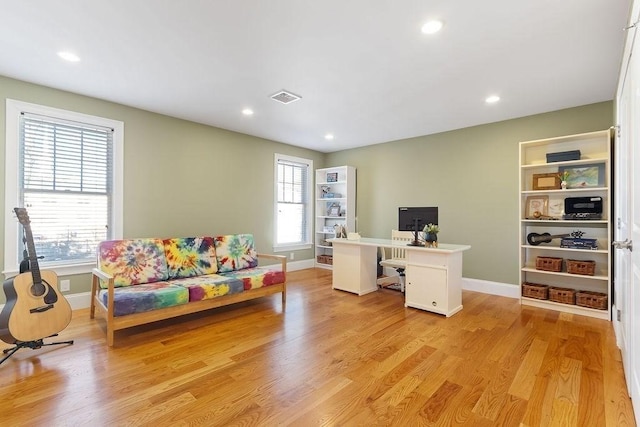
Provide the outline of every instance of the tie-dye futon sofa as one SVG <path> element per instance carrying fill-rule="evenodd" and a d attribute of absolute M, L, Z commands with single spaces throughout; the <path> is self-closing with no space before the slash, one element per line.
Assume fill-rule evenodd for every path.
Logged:
<path fill-rule="evenodd" d="M 255 251 L 253 234 L 237 234 L 214 237 L 197 237 L 164 239 L 147 238 L 105 241 L 100 243 L 97 250 L 97 267 L 93 271 L 91 296 L 90 317 L 94 318 L 96 310 L 106 318 L 107 342 L 110 347 L 114 344 L 114 331 L 121 329 L 282 292 L 283 307 L 286 299 L 286 256 L 259 254 Z M 264 258 L 278 261 L 278 263 L 263 267 L 258 265 L 258 260 Z"/>

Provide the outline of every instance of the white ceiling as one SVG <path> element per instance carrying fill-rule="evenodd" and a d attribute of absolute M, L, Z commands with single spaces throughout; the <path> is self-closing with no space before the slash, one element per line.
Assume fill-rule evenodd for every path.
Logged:
<path fill-rule="evenodd" d="M 323 152 L 334 151 L 434 133 L 614 99 L 630 0 L 180 0 L 0 0 L 0 74 L 19 79 Z M 428 37 L 419 31 L 424 21 L 436 17 L 446 22 L 442 32 Z M 284 88 L 303 98 L 285 106 L 268 97 Z M 82 60 L 76 63 L 65 62 L 56 55 L 62 50 L 74 51 Z M 502 97 L 499 103 L 488 106 L 483 100 L 492 93 Z M 240 112 L 248 107 L 256 113 L 248 118 Z M 323 139 L 327 132 L 335 135 L 333 142 Z"/>

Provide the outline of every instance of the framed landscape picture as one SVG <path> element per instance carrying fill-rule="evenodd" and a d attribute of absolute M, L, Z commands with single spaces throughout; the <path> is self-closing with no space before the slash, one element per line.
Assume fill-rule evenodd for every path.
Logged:
<path fill-rule="evenodd" d="M 560 174 L 568 171 L 568 176 L 566 180 L 568 189 L 584 188 L 605 187 L 605 163 L 600 163 L 596 164 L 578 165 L 570 166 L 562 166 L 558 169 Z"/>

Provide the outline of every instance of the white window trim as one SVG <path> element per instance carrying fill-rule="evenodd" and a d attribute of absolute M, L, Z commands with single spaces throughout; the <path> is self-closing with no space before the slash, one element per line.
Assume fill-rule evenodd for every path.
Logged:
<path fill-rule="evenodd" d="M 274 207 L 274 240 L 273 251 L 277 253 L 290 251 L 301 250 L 312 248 L 313 217 L 312 213 L 313 209 L 313 177 L 312 175 L 314 170 L 313 165 L 313 160 L 309 159 L 275 153 L 274 158 Z M 289 244 L 285 245 L 276 245 L 277 233 L 278 209 L 278 160 L 282 160 L 307 164 L 309 168 L 307 184 L 307 192 L 309 199 L 309 208 L 307 211 L 308 242 L 302 244 L 294 245 Z"/>
<path fill-rule="evenodd" d="M 114 129 L 113 142 L 113 192 L 112 201 L 113 239 L 123 238 L 123 202 L 124 126 L 123 122 L 51 107 L 28 103 L 6 98 L 6 105 L 5 174 L 5 218 L 4 269 L 3 273 L 6 278 L 15 276 L 19 271 L 19 223 L 13 214 L 12 207 L 19 207 L 19 140 L 20 116 L 23 111 L 46 116 L 57 117 L 62 119 L 111 128 Z M 52 269 L 60 276 L 88 273 L 95 267 L 95 262 L 68 265 L 57 265 L 47 269 Z"/>

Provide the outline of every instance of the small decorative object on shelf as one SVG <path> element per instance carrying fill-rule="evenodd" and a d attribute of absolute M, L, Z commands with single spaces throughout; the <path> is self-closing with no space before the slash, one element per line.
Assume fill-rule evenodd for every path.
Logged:
<path fill-rule="evenodd" d="M 326 177 L 326 181 L 329 182 L 337 182 L 338 180 L 338 173 L 336 172 L 330 172 L 332 173 L 327 173 Z"/>
<path fill-rule="evenodd" d="M 573 150 L 569 151 L 550 153 L 546 153 L 546 159 L 547 163 L 567 161 L 580 160 L 581 156 L 580 150 Z"/>
<path fill-rule="evenodd" d="M 561 189 L 567 189 L 567 182 L 570 174 L 569 170 L 565 170 L 557 175 L 559 176 L 559 177 L 561 181 Z"/>
<path fill-rule="evenodd" d="M 559 175 L 555 173 L 543 173 L 539 174 L 534 174 L 532 186 L 533 190 L 550 190 L 557 189 L 561 188 L 561 181 Z"/>
<path fill-rule="evenodd" d="M 335 228 L 335 237 L 338 238 L 347 238 L 347 230 L 346 226 L 340 225 L 336 225 Z"/>
<path fill-rule="evenodd" d="M 571 233 L 571 238 L 562 238 L 560 245 L 561 248 L 578 249 L 593 250 L 597 250 L 598 246 L 597 239 L 587 238 L 582 238 L 584 232 L 578 230 Z"/>
<path fill-rule="evenodd" d="M 438 247 L 438 240 L 437 235 L 439 231 L 439 225 L 430 223 L 425 226 L 423 230 L 424 234 L 424 238 L 426 247 Z"/>
<path fill-rule="evenodd" d="M 332 217 L 336 217 L 340 216 L 340 205 L 337 203 L 333 203 L 328 207 L 327 214 L 328 216 Z"/>

